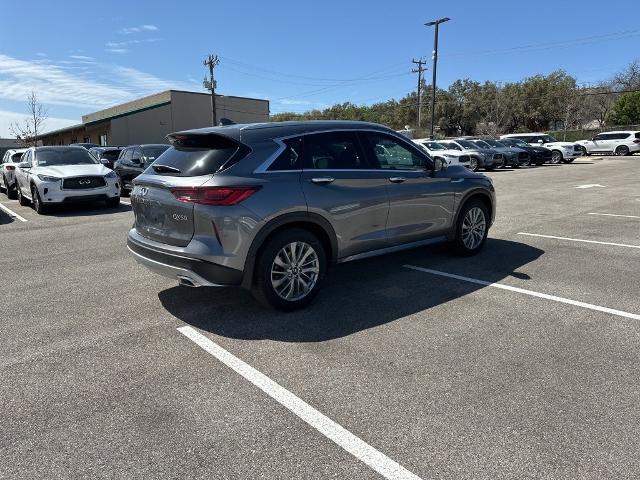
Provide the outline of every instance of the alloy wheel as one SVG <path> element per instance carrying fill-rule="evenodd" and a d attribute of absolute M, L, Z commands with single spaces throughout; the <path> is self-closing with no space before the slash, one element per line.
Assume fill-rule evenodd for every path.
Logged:
<path fill-rule="evenodd" d="M 625 156 L 629 155 L 629 151 L 628 147 L 624 146 L 620 146 L 616 149 L 615 154 L 619 156 Z"/>
<path fill-rule="evenodd" d="M 465 247 L 470 250 L 474 250 L 476 248 L 482 243 L 486 230 L 486 222 L 485 215 L 482 209 L 478 207 L 473 207 L 466 214 L 462 224 L 462 241 Z"/>
<path fill-rule="evenodd" d="M 472 157 L 470 157 L 469 169 L 475 172 L 476 171 L 478 170 L 478 162 L 476 158 Z"/>
<path fill-rule="evenodd" d="M 305 242 L 297 241 L 285 245 L 276 255 L 271 267 L 271 284 L 274 290 L 280 298 L 293 302 L 301 299 L 305 297 L 312 291 L 318 280 L 320 271 L 320 264 L 317 252 L 312 246 Z"/>
<path fill-rule="evenodd" d="M 551 164 L 559 164 L 562 160 L 562 156 L 561 152 L 557 151 L 553 151 L 552 154 Z"/>

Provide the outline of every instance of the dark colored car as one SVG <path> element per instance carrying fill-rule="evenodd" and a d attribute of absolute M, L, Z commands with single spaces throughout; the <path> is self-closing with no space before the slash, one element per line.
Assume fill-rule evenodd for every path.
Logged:
<path fill-rule="evenodd" d="M 308 121 L 223 126 L 169 134 L 172 146 L 135 180 L 130 200 L 136 220 L 128 235 L 128 247 L 135 259 L 153 271 L 191 287 L 241 285 L 253 291 L 258 299 L 283 311 L 305 307 L 317 293 L 330 265 L 439 242 L 450 242 L 461 255 L 475 255 L 482 247 L 495 217 L 495 193 L 491 179 L 459 165 L 447 166 L 443 159 L 432 159 L 426 151 L 405 137 L 382 125 L 349 121 Z"/>
<path fill-rule="evenodd" d="M 504 159 L 502 153 L 492 149 L 483 148 L 464 138 L 459 138 L 457 139 L 450 139 L 439 141 L 437 142 L 449 148 L 455 149 L 463 152 L 476 159 L 479 167 L 489 171 L 502 167 L 504 164 Z"/>
<path fill-rule="evenodd" d="M 122 147 L 92 147 L 89 151 L 97 160 L 108 168 L 113 169 L 115 161 L 119 158 L 120 152 L 122 151 Z"/>
<path fill-rule="evenodd" d="M 113 168 L 119 178 L 121 187 L 121 191 L 123 195 L 128 194 L 133 187 L 133 179 L 139 175 L 164 152 L 171 146 L 164 144 L 145 144 L 143 145 L 134 145 L 123 148 Z"/>
<path fill-rule="evenodd" d="M 550 149 L 543 147 L 531 145 L 521 140 L 513 138 L 505 138 L 500 140 L 500 143 L 527 151 L 530 157 L 530 165 L 534 165 L 539 166 L 545 163 L 550 163 L 552 158 L 552 153 Z"/>
<path fill-rule="evenodd" d="M 522 166 L 528 166 L 530 163 L 529 153 L 522 149 L 515 147 L 508 146 L 495 140 L 489 139 L 478 139 L 472 141 L 483 148 L 491 148 L 503 154 L 504 161 L 503 168 L 510 167 L 515 168 L 519 168 Z"/>

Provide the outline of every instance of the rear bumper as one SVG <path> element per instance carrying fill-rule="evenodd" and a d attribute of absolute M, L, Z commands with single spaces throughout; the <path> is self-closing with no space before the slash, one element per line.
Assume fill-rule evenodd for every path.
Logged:
<path fill-rule="evenodd" d="M 130 234 L 127 241 L 127 248 L 134 257 L 136 261 L 155 273 L 195 287 L 206 286 L 236 286 L 241 284 L 243 276 L 243 271 L 233 269 L 195 258 L 177 255 L 161 251 L 144 245 L 132 239 Z"/>

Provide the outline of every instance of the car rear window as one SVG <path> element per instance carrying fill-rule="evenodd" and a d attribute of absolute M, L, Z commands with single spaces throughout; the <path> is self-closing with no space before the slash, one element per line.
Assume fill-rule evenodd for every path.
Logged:
<path fill-rule="evenodd" d="M 169 148 L 168 144 L 167 146 L 154 146 L 152 147 L 148 146 L 142 148 L 142 156 L 146 158 L 149 162 L 153 161 L 163 153 Z"/>
<path fill-rule="evenodd" d="M 20 152 L 13 154 L 11 157 L 11 161 L 14 163 L 18 163 L 24 152 Z"/>
<path fill-rule="evenodd" d="M 220 135 L 196 135 L 190 136 L 182 135 L 170 136 L 173 147 L 165 151 L 160 158 L 144 172 L 148 174 L 188 177 L 214 174 L 229 167 L 246 156 L 250 152 L 249 148 L 233 140 Z"/>
<path fill-rule="evenodd" d="M 117 160 L 119 155 L 120 151 L 116 150 L 112 150 L 110 151 L 106 151 L 102 152 L 101 157 L 102 158 L 109 160 Z"/>

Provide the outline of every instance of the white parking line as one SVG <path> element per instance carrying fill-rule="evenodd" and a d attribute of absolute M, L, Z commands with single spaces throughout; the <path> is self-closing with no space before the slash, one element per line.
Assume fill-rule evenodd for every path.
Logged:
<path fill-rule="evenodd" d="M 409 265 L 404 265 L 405 268 L 450 278 L 480 285 L 492 287 L 510 291 L 567 304 L 619 316 L 636 320 L 640 320 L 640 315 L 609 308 L 574 300 L 515 287 L 498 283 L 489 282 L 430 269 Z"/>
<path fill-rule="evenodd" d="M 17 219 L 23 222 L 27 222 L 27 220 L 7 207 L 0 203 L 0 208 L 12 217 Z"/>
<path fill-rule="evenodd" d="M 633 245 L 608 242 L 580 239 L 571 238 L 555 236 L 538 234 L 528 233 L 522 232 L 518 232 L 518 235 L 522 235 L 529 236 L 546 238 L 577 242 L 597 244 L 615 246 L 631 248 L 640 249 L 640 245 Z"/>
<path fill-rule="evenodd" d="M 587 214 L 590 215 L 605 216 L 616 217 L 631 218 L 640 219 L 640 216 L 630 215 L 613 214 L 605 213 L 601 213 L 591 212 Z"/>
<path fill-rule="evenodd" d="M 189 326 L 179 327 L 177 330 L 214 357 L 253 384 L 315 429 L 387 479 L 402 480 L 420 480 L 420 478 L 362 440 L 338 424 L 268 377 L 227 351 L 211 340 Z"/>

